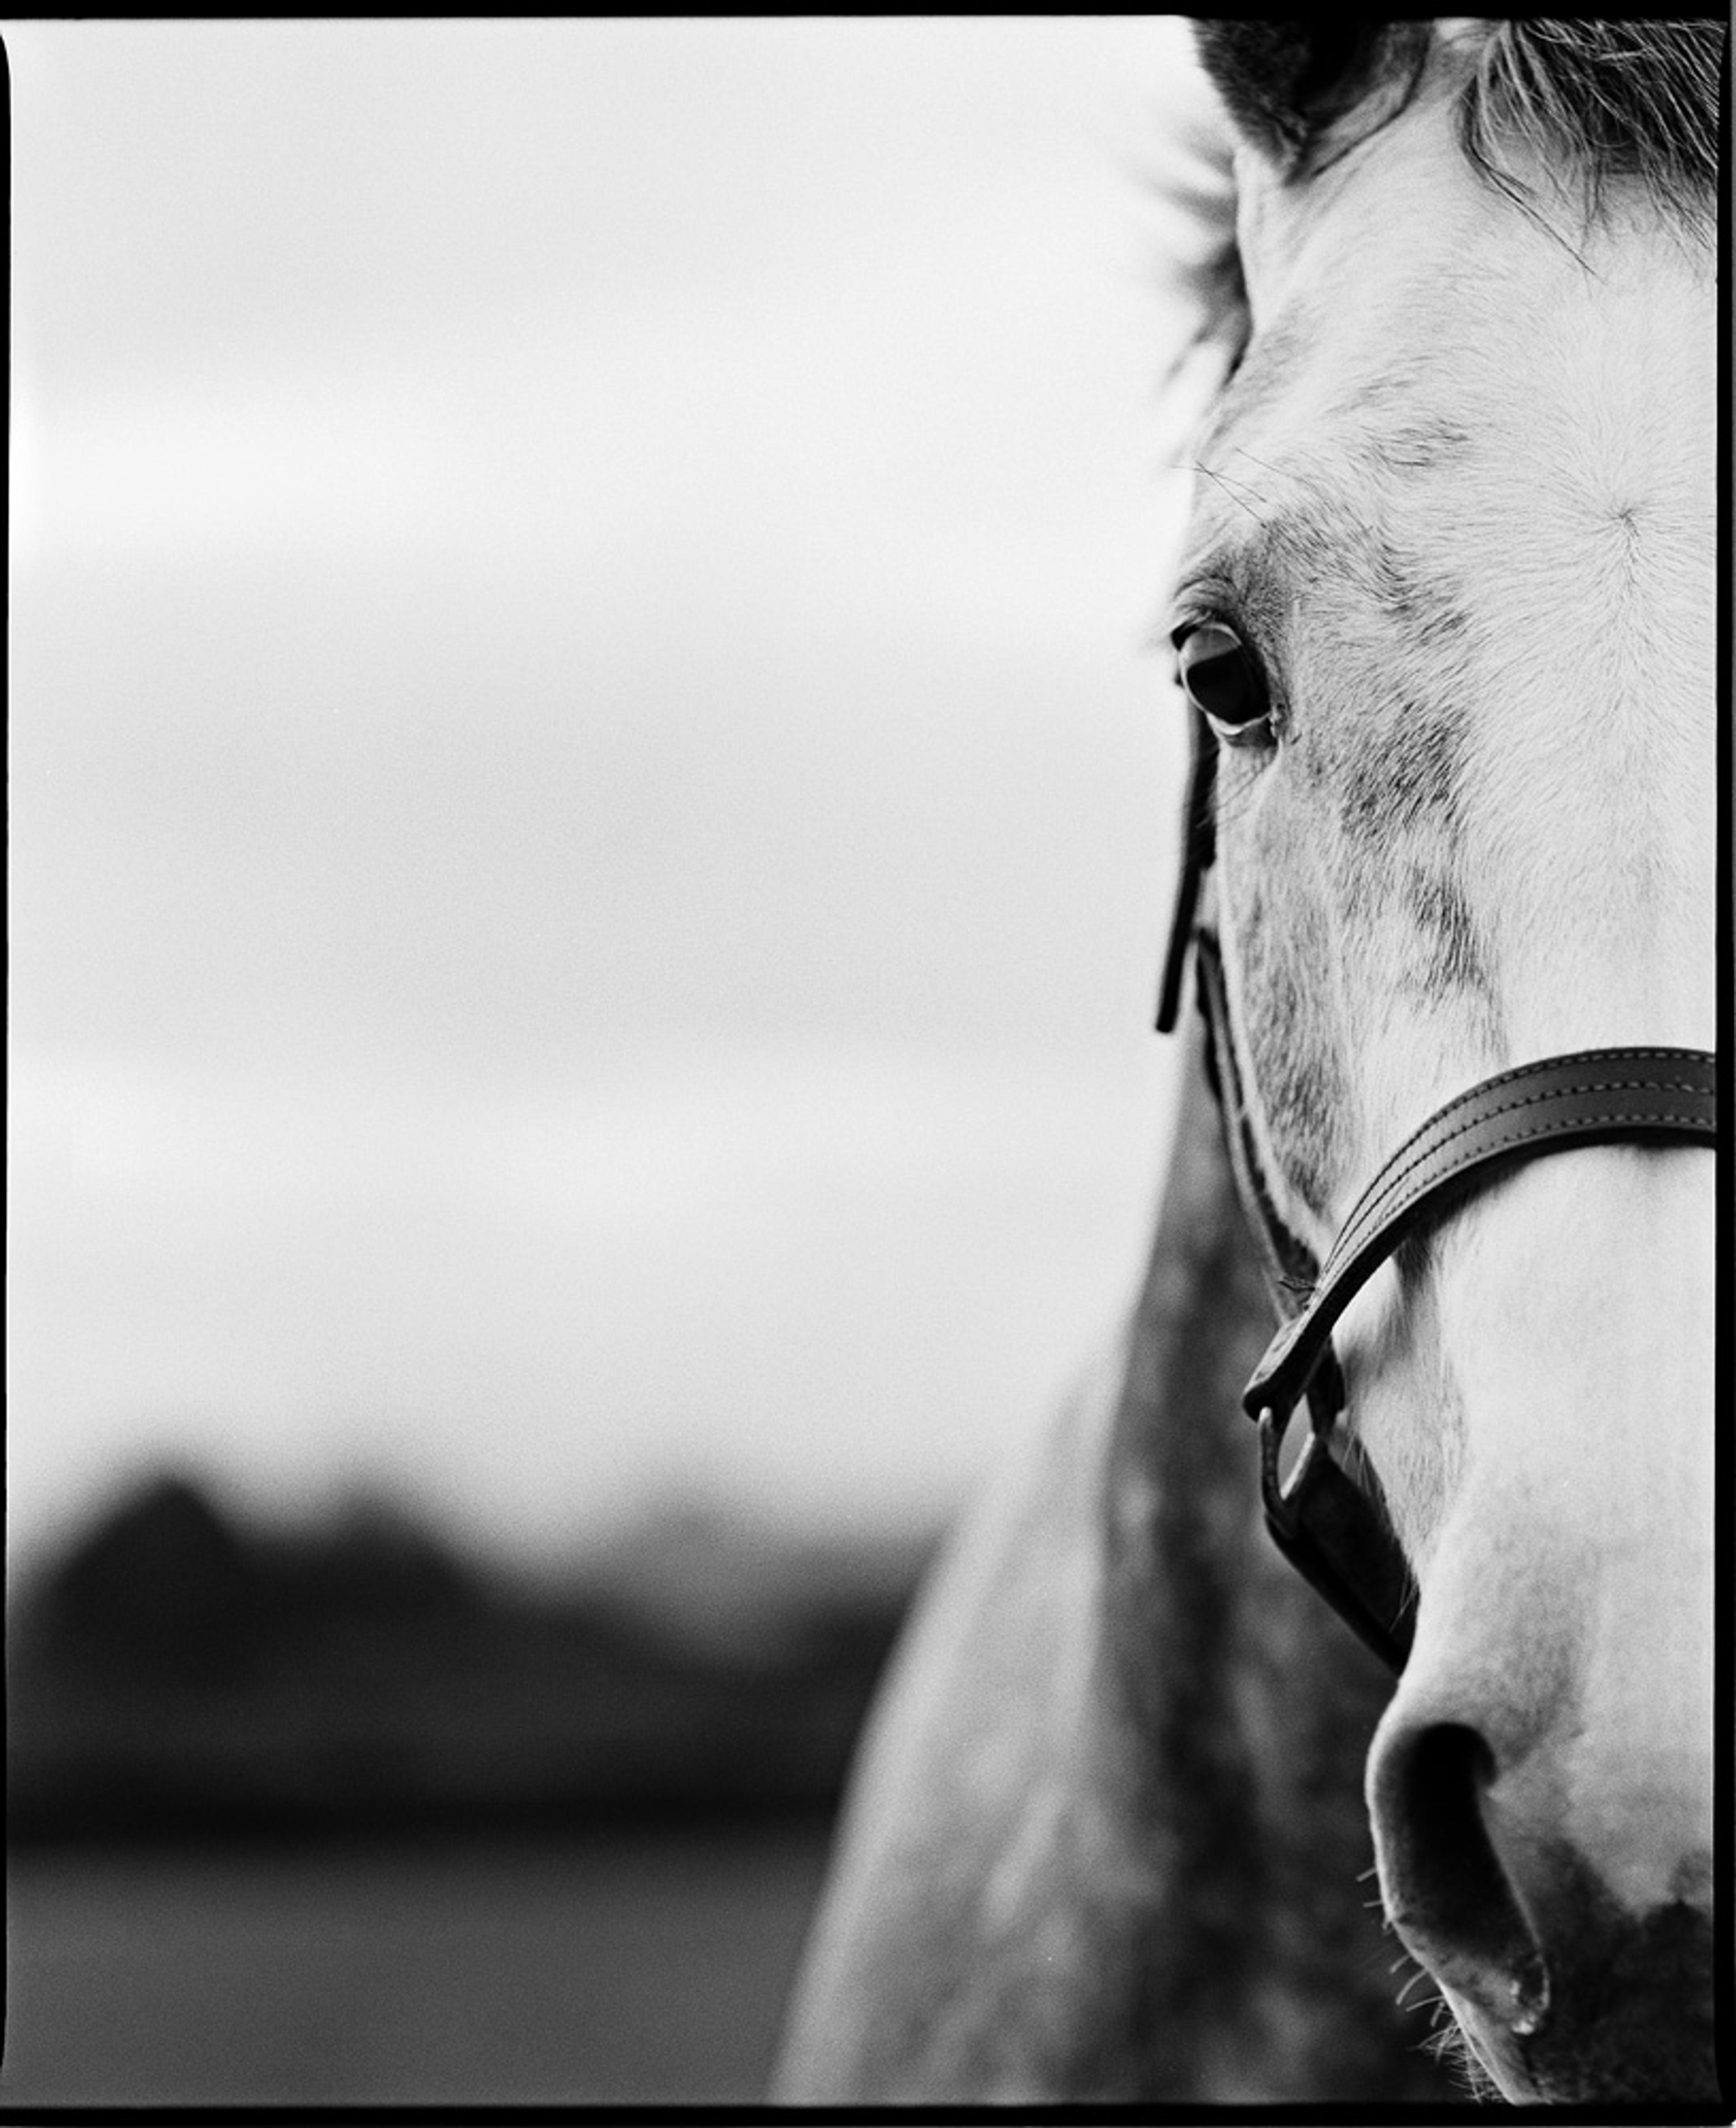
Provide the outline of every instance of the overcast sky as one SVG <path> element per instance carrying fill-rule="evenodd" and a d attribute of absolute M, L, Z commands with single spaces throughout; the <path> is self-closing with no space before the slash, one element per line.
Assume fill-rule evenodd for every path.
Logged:
<path fill-rule="evenodd" d="M 1060 1394 L 1126 1308 L 1160 1172 L 1171 1063 L 1150 1026 L 1183 732 L 1150 634 L 1180 506 L 1157 387 L 1183 327 L 1160 282 L 1163 221 L 1142 183 L 1192 71 L 1174 22 L 1045 21 L 13 25 L 12 962 L 10 1503 L 15 1553 L 145 1465 L 183 1456 L 255 1501 L 298 1509 L 359 1477 L 399 1480 L 480 1541 L 548 1553 L 676 1482 L 842 1531 L 934 1514 Z"/>

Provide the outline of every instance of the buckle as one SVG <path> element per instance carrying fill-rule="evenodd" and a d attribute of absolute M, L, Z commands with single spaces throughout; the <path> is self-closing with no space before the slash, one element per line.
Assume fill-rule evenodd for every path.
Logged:
<path fill-rule="evenodd" d="M 1281 1462 L 1284 1437 L 1294 1413 L 1294 1406 L 1264 1407 L 1259 1418 L 1262 1494 L 1269 1529 L 1278 1549 L 1379 1659 L 1396 1673 L 1403 1670 L 1413 1635 L 1416 1587 L 1385 1511 L 1335 1460 L 1330 1446 L 1336 1420 L 1329 1400 L 1310 1398 L 1310 1433 L 1292 1470 L 1284 1475 Z"/>

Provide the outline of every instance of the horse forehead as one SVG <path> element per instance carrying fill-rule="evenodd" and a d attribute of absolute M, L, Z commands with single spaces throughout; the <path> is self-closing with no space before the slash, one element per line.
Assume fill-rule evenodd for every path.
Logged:
<path fill-rule="evenodd" d="M 1411 552 L 1463 583 L 1496 572 L 1526 526 L 1532 556 L 1557 554 L 1582 579 L 1577 543 L 1613 525 L 1638 568 L 1648 553 L 1679 561 L 1702 540 L 1713 499 L 1713 455 L 1704 444 L 1716 416 L 1715 316 L 1703 263 L 1657 229 L 1613 223 L 1576 247 L 1476 178 L 1439 112 L 1397 121 L 1407 132 L 1351 169 L 1287 188 L 1264 169 L 1250 180 L 1269 211 L 1252 212 L 1265 270 L 1250 265 L 1252 339 L 1203 438 L 1202 466 L 1236 481 L 1201 496 L 1200 543 L 1240 528 L 1279 497 L 1316 516 L 1311 544 Z M 1273 478 L 1251 483 L 1240 451 Z M 1492 516 L 1508 529 L 1492 541 Z"/>

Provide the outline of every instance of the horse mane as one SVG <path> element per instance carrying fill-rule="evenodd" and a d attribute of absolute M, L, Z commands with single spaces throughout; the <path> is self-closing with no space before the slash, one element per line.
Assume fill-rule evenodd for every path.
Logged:
<path fill-rule="evenodd" d="M 1511 169 L 1515 150 L 1536 156 L 1570 192 L 1577 190 L 1588 229 L 1606 215 L 1612 179 L 1637 183 L 1663 217 L 1706 240 L 1715 228 L 1718 194 L 1719 83 L 1726 24 L 1721 17 L 1670 21 L 1515 19 L 1477 23 L 1481 42 L 1459 99 L 1459 141 L 1468 160 L 1483 179 L 1526 211 L 1534 212 L 1529 188 Z M 1191 240 L 1171 268 L 1171 281 L 1192 310 L 1195 325 L 1175 367 L 1202 347 L 1216 351 L 1226 376 L 1238 361 L 1250 330 L 1246 289 L 1236 238 L 1236 202 L 1226 125 L 1212 141 L 1195 132 L 1180 145 L 1186 167 L 1161 188 L 1193 226 Z"/>

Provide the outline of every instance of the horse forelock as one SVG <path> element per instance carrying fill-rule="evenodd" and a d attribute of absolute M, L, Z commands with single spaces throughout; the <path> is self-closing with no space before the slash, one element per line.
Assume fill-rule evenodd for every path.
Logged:
<path fill-rule="evenodd" d="M 1642 188 L 1659 212 L 1704 238 L 1711 235 L 1717 197 L 1719 87 L 1725 27 L 1722 18 L 1671 21 L 1512 20 L 1489 25 L 1459 106 L 1460 144 L 1475 168 L 1500 189 L 1522 199 L 1526 188 L 1513 167 L 1515 148 L 1579 191 L 1587 224 L 1594 226 L 1603 213 L 1615 180 L 1630 180 Z"/>

